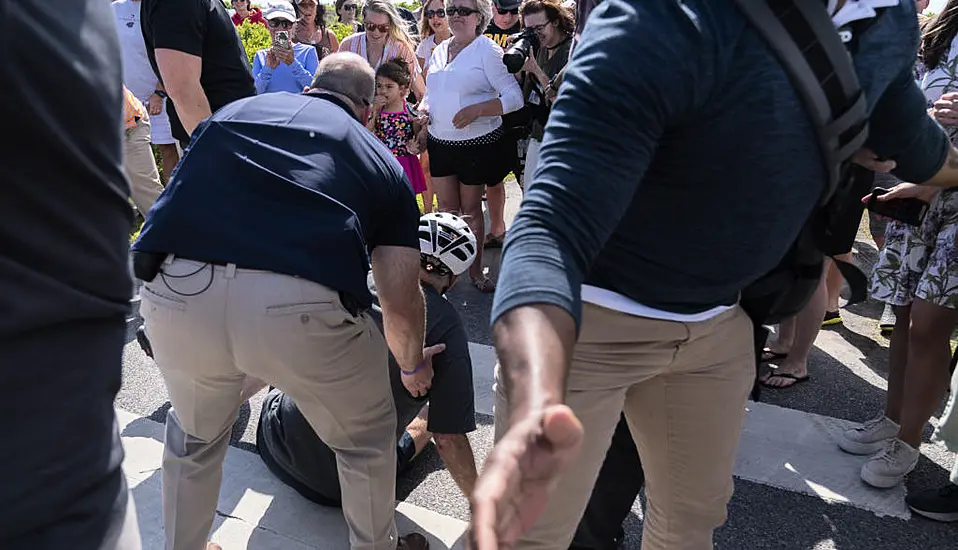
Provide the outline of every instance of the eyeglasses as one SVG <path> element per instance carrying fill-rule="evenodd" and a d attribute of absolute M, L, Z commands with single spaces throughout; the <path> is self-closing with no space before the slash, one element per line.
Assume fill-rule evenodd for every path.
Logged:
<path fill-rule="evenodd" d="M 537 25 L 531 26 L 527 26 L 526 29 L 530 30 L 538 34 L 541 34 L 545 28 L 552 24 L 552 21 L 546 22 L 548 23 Z"/>
<path fill-rule="evenodd" d="M 390 28 L 390 24 L 379 24 L 379 25 L 371 23 L 364 23 L 364 28 L 365 26 L 366 31 L 377 31 L 384 33 L 389 32 Z"/>
<path fill-rule="evenodd" d="M 508 14 L 517 15 L 519 14 L 519 10 L 518 8 L 506 10 L 507 9 L 497 8 L 497 11 L 499 15 L 504 15 Z"/>
<path fill-rule="evenodd" d="M 446 10 L 441 8 L 437 10 L 428 10 L 424 11 L 424 14 L 427 19 L 430 19 L 434 17 L 445 18 L 446 16 Z"/>
<path fill-rule="evenodd" d="M 343 10 L 349 11 L 353 11 L 357 8 L 356 4 L 344 4 L 342 7 Z"/>
<path fill-rule="evenodd" d="M 473 14 L 478 13 L 478 10 L 472 8 L 452 6 L 445 9 L 446 15 L 453 16 L 458 16 L 467 17 Z"/>
<path fill-rule="evenodd" d="M 269 26 L 273 28 L 280 28 L 289 29 L 293 27 L 293 23 L 287 20 L 277 19 L 272 19 L 268 21 Z"/>

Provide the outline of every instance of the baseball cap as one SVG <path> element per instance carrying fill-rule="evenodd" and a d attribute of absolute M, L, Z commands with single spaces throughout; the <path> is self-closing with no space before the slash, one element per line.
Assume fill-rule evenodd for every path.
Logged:
<path fill-rule="evenodd" d="M 292 22 L 296 22 L 297 18 L 296 13 L 291 3 L 285 0 L 270 0 L 263 9 L 263 15 L 266 20 L 275 19 L 285 19 Z"/>
<path fill-rule="evenodd" d="M 514 10 L 519 9 L 522 2 L 521 0 L 494 0 L 494 3 L 497 8 L 505 10 Z"/>

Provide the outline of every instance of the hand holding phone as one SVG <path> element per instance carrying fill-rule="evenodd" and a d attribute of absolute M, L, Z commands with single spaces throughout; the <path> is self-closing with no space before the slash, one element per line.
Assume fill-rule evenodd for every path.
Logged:
<path fill-rule="evenodd" d="M 918 198 L 903 198 L 884 200 L 879 200 L 880 196 L 887 194 L 891 190 L 883 188 L 875 188 L 867 199 L 866 206 L 872 213 L 914 226 L 920 225 L 929 206 L 926 202 Z"/>

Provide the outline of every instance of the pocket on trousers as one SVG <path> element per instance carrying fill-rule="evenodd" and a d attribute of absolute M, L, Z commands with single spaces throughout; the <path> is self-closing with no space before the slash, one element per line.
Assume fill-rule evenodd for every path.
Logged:
<path fill-rule="evenodd" d="M 302 333 L 308 336 L 328 336 L 343 330 L 355 330 L 360 321 L 353 316 L 338 303 L 332 301 L 309 302 L 278 304 L 266 307 L 266 316 L 275 319 L 281 326 L 285 326 L 289 330 Z"/>
<path fill-rule="evenodd" d="M 167 289 L 162 289 L 158 290 L 154 288 L 148 283 L 141 286 L 141 295 L 150 305 L 180 311 L 185 311 L 187 306 L 186 301 L 182 298 L 177 296 L 171 291 Z"/>

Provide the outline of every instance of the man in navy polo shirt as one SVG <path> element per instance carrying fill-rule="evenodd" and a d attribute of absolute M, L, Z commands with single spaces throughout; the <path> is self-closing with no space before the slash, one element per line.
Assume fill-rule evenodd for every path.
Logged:
<path fill-rule="evenodd" d="M 387 342 L 405 376 L 402 380 L 412 395 L 424 395 L 431 385 L 431 357 L 438 348 L 424 349 L 424 300 L 419 284 L 418 208 L 405 174 L 390 152 L 364 127 L 375 92 L 374 74 L 362 57 L 347 53 L 329 56 L 321 63 L 311 90 L 303 95 L 281 92 L 244 99 L 225 106 L 196 128 L 191 147 L 147 218 L 136 251 L 137 276 L 144 279 L 142 312 L 157 363 L 168 386 L 172 407 L 167 419 L 163 467 L 163 504 L 168 548 L 197 549 L 205 545 L 214 516 L 230 431 L 245 396 L 243 390 L 247 377 L 264 380 L 291 396 L 317 433 L 336 453 L 352 549 L 426 548 L 422 535 L 397 541 L 394 514 L 396 463 L 396 420 L 387 365 Z M 366 310 L 373 300 L 366 285 L 371 259 L 384 315 L 385 340 Z"/>

